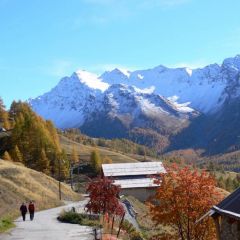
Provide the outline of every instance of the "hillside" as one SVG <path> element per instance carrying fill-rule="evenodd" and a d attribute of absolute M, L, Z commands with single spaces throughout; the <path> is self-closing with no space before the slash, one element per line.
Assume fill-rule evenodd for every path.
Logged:
<path fill-rule="evenodd" d="M 111 158 L 113 162 L 119 163 L 120 162 L 124 163 L 125 162 L 134 162 L 138 161 L 136 159 L 120 153 L 106 149 L 102 147 L 96 146 L 97 147 L 93 146 L 86 145 L 73 141 L 66 137 L 62 136 L 60 136 L 60 143 L 62 147 L 67 153 L 67 154 L 71 154 L 73 144 L 76 148 L 77 153 L 79 156 L 80 161 L 84 162 L 89 161 L 91 153 L 96 149 L 97 149 L 102 157 L 103 157 L 107 156 Z"/>
<path fill-rule="evenodd" d="M 44 174 L 31 169 L 27 168 L 20 164 L 16 164 L 8 161 L 0 160 L 0 216 L 14 216 L 18 215 L 18 211 L 20 204 L 24 201 L 34 200 L 36 204 L 37 210 L 49 208 L 63 204 L 59 201 L 58 188 L 58 182 L 54 179 Z M 76 200 L 80 199 L 80 195 L 73 192 L 67 184 L 62 184 L 62 200 Z"/>

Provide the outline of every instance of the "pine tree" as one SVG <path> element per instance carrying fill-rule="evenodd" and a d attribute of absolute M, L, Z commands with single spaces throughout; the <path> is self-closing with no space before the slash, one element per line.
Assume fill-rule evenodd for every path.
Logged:
<path fill-rule="evenodd" d="M 22 154 L 19 149 L 17 145 L 16 144 L 12 152 L 11 153 L 11 154 L 13 161 L 18 162 L 23 162 L 23 158 Z"/>
<path fill-rule="evenodd" d="M 10 161 L 12 161 L 12 159 L 9 153 L 7 152 L 9 151 L 5 151 L 2 158 L 5 160 Z"/>
<path fill-rule="evenodd" d="M 98 174 L 100 172 L 101 168 L 101 162 L 102 164 L 101 158 L 98 151 L 96 150 L 94 150 L 91 154 L 91 159 L 90 157 L 91 165 L 95 174 Z"/>

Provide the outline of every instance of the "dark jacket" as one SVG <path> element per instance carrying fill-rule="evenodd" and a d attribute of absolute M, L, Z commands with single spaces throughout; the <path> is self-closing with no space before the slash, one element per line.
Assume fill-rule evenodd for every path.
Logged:
<path fill-rule="evenodd" d="M 21 213 L 26 214 L 27 213 L 27 209 L 26 205 L 22 204 L 20 208 Z"/>

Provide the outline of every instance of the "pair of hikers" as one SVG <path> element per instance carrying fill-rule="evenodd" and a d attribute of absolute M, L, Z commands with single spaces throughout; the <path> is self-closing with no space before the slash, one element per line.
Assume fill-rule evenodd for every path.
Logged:
<path fill-rule="evenodd" d="M 32 221 L 34 217 L 35 207 L 33 202 L 31 200 L 28 206 L 28 209 L 25 203 L 22 203 L 21 208 L 20 206 L 20 210 L 23 220 L 24 222 L 26 218 L 26 214 L 29 210 L 30 217 L 31 222 Z"/>

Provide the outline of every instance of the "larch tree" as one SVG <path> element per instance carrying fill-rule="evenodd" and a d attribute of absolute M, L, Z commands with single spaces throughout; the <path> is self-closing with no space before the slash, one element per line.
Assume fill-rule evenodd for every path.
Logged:
<path fill-rule="evenodd" d="M 74 145 L 72 146 L 71 159 L 72 164 L 73 163 L 77 163 L 79 160 L 79 158 L 76 150 L 76 146 Z"/>
<path fill-rule="evenodd" d="M 112 163 L 112 159 L 110 157 L 106 156 L 103 158 L 103 163 L 106 164 L 111 164 Z"/>
<path fill-rule="evenodd" d="M 4 160 L 8 161 L 12 161 L 12 159 L 9 153 L 7 152 L 9 151 L 5 151 L 2 157 Z"/>
<path fill-rule="evenodd" d="M 46 153 L 44 149 L 41 149 L 41 151 L 38 161 L 39 166 L 39 170 L 46 174 L 49 174 L 50 171 L 49 160 L 46 155 Z"/>
<path fill-rule="evenodd" d="M 59 140 L 58 134 L 56 129 L 51 121 L 46 121 L 32 111 L 28 104 L 20 102 L 13 102 L 10 109 L 10 115 L 14 120 L 14 127 L 12 131 L 11 140 L 11 147 L 13 150 L 16 144 L 23 156 L 24 164 L 28 167 L 41 171 L 48 172 L 47 170 L 49 170 L 52 176 L 57 177 L 59 176 L 58 158 L 61 163 L 60 171 L 62 176 L 67 176 L 68 172 L 67 164 L 63 163 L 63 156 L 62 151 Z"/>
<path fill-rule="evenodd" d="M 57 156 L 56 162 L 57 166 L 56 164 L 57 170 L 57 178 L 60 178 L 60 180 L 63 180 L 67 178 L 68 177 L 69 177 L 70 164 L 66 153 L 63 149 Z"/>
<path fill-rule="evenodd" d="M 8 113 L 5 108 L 5 106 L 1 97 L 0 98 L 0 124 L 1 124 L 3 128 L 8 129 L 10 129 L 10 125 L 9 121 L 8 117 L 9 119 Z"/>
<path fill-rule="evenodd" d="M 90 162 L 91 160 L 91 165 L 95 174 L 98 174 L 99 173 L 101 169 L 101 165 L 102 161 L 98 151 L 96 150 L 95 150 L 91 153 Z"/>
<path fill-rule="evenodd" d="M 214 178 L 205 171 L 201 171 L 187 167 L 181 168 L 174 164 L 168 171 L 167 174 L 161 174 L 154 182 L 159 185 L 154 196 L 148 204 L 151 216 L 156 225 L 160 225 L 171 226 L 173 229 L 172 235 L 168 236 L 166 234 L 163 236 L 159 236 L 156 239 L 206 240 L 210 240 L 215 239 L 215 230 L 213 222 L 210 218 L 206 218 L 196 225 L 197 220 L 210 210 L 211 207 L 220 201 L 221 197 L 216 187 Z"/>
<path fill-rule="evenodd" d="M 16 144 L 14 148 L 11 152 L 11 154 L 13 161 L 18 162 L 23 162 L 23 156 L 19 149 L 17 145 Z"/>

